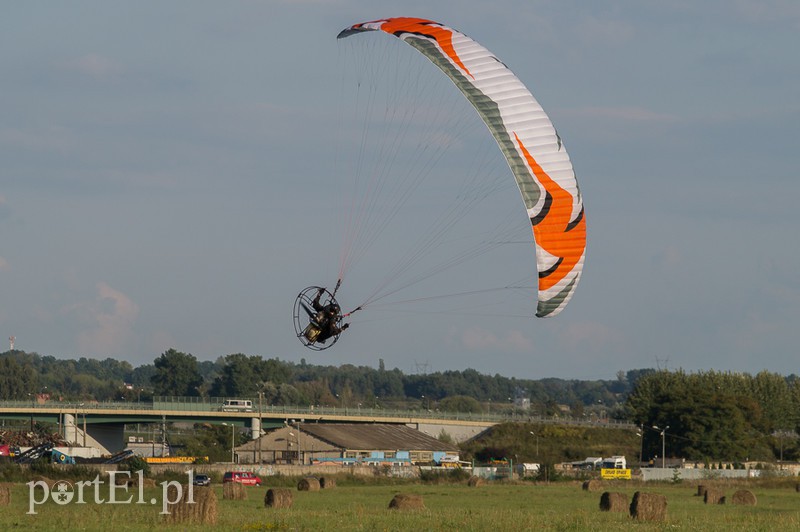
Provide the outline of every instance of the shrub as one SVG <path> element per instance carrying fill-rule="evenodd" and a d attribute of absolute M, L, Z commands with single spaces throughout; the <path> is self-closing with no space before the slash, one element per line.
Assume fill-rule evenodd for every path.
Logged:
<path fill-rule="evenodd" d="M 150 476 L 150 467 L 148 462 L 144 458 L 137 456 L 132 456 L 121 463 L 118 469 L 122 471 L 129 471 L 132 473 L 142 470 L 144 477 Z"/>

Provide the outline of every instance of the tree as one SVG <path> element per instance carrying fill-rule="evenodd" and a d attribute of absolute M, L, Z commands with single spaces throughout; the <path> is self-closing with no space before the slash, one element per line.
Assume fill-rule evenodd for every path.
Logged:
<path fill-rule="evenodd" d="M 443 411 L 452 412 L 474 413 L 478 413 L 482 412 L 482 405 L 474 398 L 461 395 L 458 396 L 446 397 L 439 402 L 439 409 Z"/>
<path fill-rule="evenodd" d="M 191 396 L 195 397 L 201 395 L 199 390 L 203 383 L 203 379 L 199 372 L 197 359 L 193 355 L 180 352 L 173 349 L 169 349 L 154 361 L 155 373 L 151 378 L 154 395 L 171 396 Z"/>
<path fill-rule="evenodd" d="M 229 426 L 221 425 L 212 425 L 205 423 L 195 425 L 191 435 L 180 436 L 175 439 L 182 445 L 178 454 L 183 456 L 208 457 L 211 462 L 221 462 L 230 461 L 231 451 L 232 430 Z M 241 434 L 234 428 L 234 445 L 241 445 Z"/>
<path fill-rule="evenodd" d="M 238 353 L 226 356 L 222 361 L 222 366 L 217 377 L 211 387 L 211 395 L 223 397 L 253 397 L 257 395 L 260 386 L 268 382 L 277 385 L 290 384 L 292 375 L 291 366 L 276 359 L 263 360 L 260 356 L 249 356 Z"/>
<path fill-rule="evenodd" d="M 9 356 L 5 356 L 0 359 L 0 399 L 28 399 L 30 394 L 35 393 L 37 384 L 35 371 L 28 365 L 21 365 L 13 358 Z"/>
<path fill-rule="evenodd" d="M 282 384 L 277 387 L 277 392 L 274 400 L 274 404 L 279 405 L 307 405 L 308 401 L 298 389 L 289 384 Z"/>
<path fill-rule="evenodd" d="M 758 387 L 753 387 L 753 379 L 749 375 L 717 372 L 702 372 L 688 375 L 682 371 L 672 372 L 661 371 L 640 377 L 626 403 L 632 420 L 645 428 L 643 438 L 644 458 L 662 454 L 662 431 L 669 427 L 665 434 L 667 456 L 679 456 L 694 460 L 724 459 L 728 460 L 769 459 L 771 453 L 760 430 L 765 424 L 761 405 L 771 400 L 774 394 L 761 394 L 762 403 L 756 399 L 753 389 L 781 389 L 778 385 L 770 388 L 773 379 L 761 378 L 766 382 Z"/>
<path fill-rule="evenodd" d="M 226 356 L 224 360 L 224 365 L 219 376 L 215 379 L 211 389 L 211 394 L 220 397 L 243 397 L 256 395 L 257 391 L 257 381 L 260 380 L 257 362 L 261 359 L 257 357 L 249 357 L 243 354 L 239 353 Z"/>

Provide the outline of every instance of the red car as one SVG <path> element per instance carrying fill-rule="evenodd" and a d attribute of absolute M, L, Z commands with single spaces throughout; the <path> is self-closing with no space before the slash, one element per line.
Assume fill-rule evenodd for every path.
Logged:
<path fill-rule="evenodd" d="M 251 472 L 245 471 L 236 471 L 232 472 L 226 472 L 223 477 L 223 483 L 227 483 L 231 482 L 238 483 L 245 485 L 250 485 L 261 486 L 262 480 L 258 476 Z"/>

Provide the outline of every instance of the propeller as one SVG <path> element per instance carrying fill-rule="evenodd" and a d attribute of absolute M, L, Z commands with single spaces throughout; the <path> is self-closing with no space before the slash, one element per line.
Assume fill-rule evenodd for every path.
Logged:
<path fill-rule="evenodd" d="M 300 303 L 303 308 L 310 318 L 314 318 L 316 314 L 316 313 L 311 310 L 305 303 L 301 301 Z"/>

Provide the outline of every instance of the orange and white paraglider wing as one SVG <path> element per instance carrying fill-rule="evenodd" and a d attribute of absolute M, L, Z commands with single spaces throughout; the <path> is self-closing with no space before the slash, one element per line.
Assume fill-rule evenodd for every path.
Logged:
<path fill-rule="evenodd" d="M 586 226 L 582 199 L 570 159 L 562 142 L 550 120 L 532 94 L 512 72 L 488 50 L 464 34 L 433 21 L 415 18 L 391 18 L 356 24 L 342 31 L 339 38 L 367 31 L 381 31 L 399 38 L 417 49 L 445 73 L 473 105 L 493 135 L 506 159 L 519 187 L 531 224 L 536 245 L 537 267 L 539 278 L 537 316 L 544 317 L 557 315 L 570 300 L 581 276 L 586 246 Z"/>

